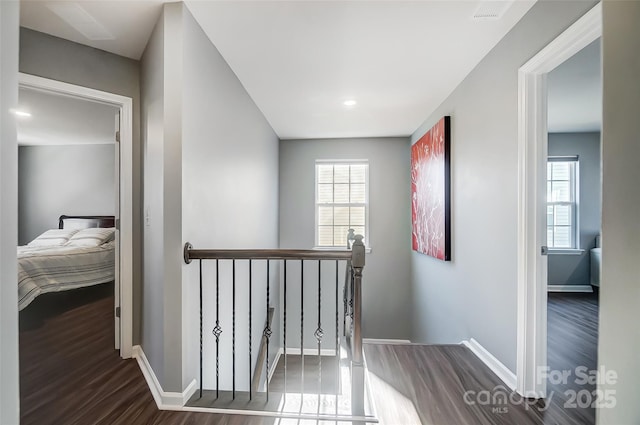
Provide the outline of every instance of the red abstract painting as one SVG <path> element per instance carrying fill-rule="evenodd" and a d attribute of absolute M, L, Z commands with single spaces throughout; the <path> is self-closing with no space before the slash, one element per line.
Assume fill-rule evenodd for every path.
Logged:
<path fill-rule="evenodd" d="M 446 261 L 450 261 L 450 163 L 450 117 L 445 116 L 414 144 L 411 149 L 411 191 L 412 213 L 412 246 L 415 251 Z"/>

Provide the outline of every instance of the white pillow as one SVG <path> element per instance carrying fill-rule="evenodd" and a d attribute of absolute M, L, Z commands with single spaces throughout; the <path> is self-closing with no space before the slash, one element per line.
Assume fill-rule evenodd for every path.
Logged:
<path fill-rule="evenodd" d="M 71 237 L 65 246 L 90 247 L 99 246 L 114 239 L 115 231 L 115 227 L 110 228 L 89 228 L 80 230 Z"/>
<path fill-rule="evenodd" d="M 78 232 L 78 229 L 52 229 L 46 231 L 33 240 L 34 241 L 29 242 L 27 246 L 34 247 L 44 247 L 61 246 L 66 244 L 72 236 Z"/>

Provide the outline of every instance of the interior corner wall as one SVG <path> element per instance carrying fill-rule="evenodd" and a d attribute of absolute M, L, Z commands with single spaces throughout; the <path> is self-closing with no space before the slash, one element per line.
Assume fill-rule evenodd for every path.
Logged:
<path fill-rule="evenodd" d="M 280 248 L 311 249 L 315 243 L 315 160 L 326 160 L 369 159 L 369 208 L 371 253 L 368 253 L 363 275 L 363 336 L 367 338 L 396 339 L 409 339 L 411 335 L 410 222 L 410 182 L 409 178 L 410 154 L 408 138 L 363 138 L 359 139 L 285 140 L 280 143 Z M 294 300 L 300 298 L 298 273 L 292 264 L 291 277 L 287 296 Z M 313 335 L 315 324 L 308 320 L 310 328 L 305 327 L 305 348 L 311 348 L 315 342 Z M 291 341 L 291 347 L 299 347 L 299 336 L 294 332 L 287 341 Z M 296 302 L 287 313 L 291 317 L 298 317 L 300 313 Z M 333 308 L 333 302 L 323 303 L 328 309 L 322 316 L 327 317 Z M 327 326 L 327 340 L 331 340 L 331 327 Z M 306 311 L 315 311 L 311 304 Z"/>
<path fill-rule="evenodd" d="M 411 137 L 413 144 L 444 115 L 451 115 L 451 202 L 452 262 L 444 262 L 413 252 L 411 256 L 414 341 L 428 343 L 458 343 L 472 337 L 512 371 L 516 371 L 517 263 L 518 147 L 518 69 L 545 46 L 592 7 L 595 2 L 553 1 L 539 1 L 529 11 L 477 66 Z"/>
<path fill-rule="evenodd" d="M 640 320 L 640 191 L 638 187 L 640 180 L 640 168 L 637 163 L 640 156 L 640 81 L 638 77 L 640 73 L 640 2 L 607 1 L 603 1 L 603 109 L 602 146 L 603 172 L 602 247 L 602 272 L 601 276 L 598 362 L 600 367 L 616 373 L 617 378 L 599 382 L 598 393 L 614 403 L 606 408 L 597 408 L 597 424 L 623 424 L 640 423 L 640 405 L 637 398 L 640 369 L 637 356 L 640 351 L 640 334 L 638 324 Z"/>
<path fill-rule="evenodd" d="M 19 1 L 0 1 L 0 197 L 1 201 L 0 206 L 0 424 L 18 424 L 20 419 L 19 406 L 18 304 L 17 283 L 17 256 L 16 252 L 17 238 L 17 166 L 18 162 L 17 145 L 17 134 L 15 117 L 10 111 L 18 106 L 18 79 Z"/>
<path fill-rule="evenodd" d="M 182 111 L 182 242 L 190 242 L 197 248 L 278 248 L 278 137 L 230 67 L 185 6 L 183 10 L 183 30 L 182 58 L 183 64 Z M 183 265 L 183 385 L 198 376 L 199 334 L 198 265 Z M 232 300 L 229 262 L 221 261 L 220 316 L 224 330 L 221 339 L 221 386 L 230 381 L 230 366 L 231 340 L 230 324 Z M 252 309 L 253 365 L 257 358 L 259 344 L 265 322 L 266 267 L 264 261 L 253 261 Z M 238 330 L 248 329 L 248 263 L 236 261 L 236 326 Z M 204 274 L 204 320 L 206 324 L 215 323 L 215 293 L 212 276 L 215 272 L 215 262 L 206 260 L 203 264 Z M 205 365 L 204 388 L 215 388 L 215 342 L 209 325 L 204 334 Z M 243 330 L 237 334 L 236 349 L 240 359 L 248 354 L 248 341 Z M 278 299 L 277 264 L 271 262 L 271 303 Z M 239 390 L 248 390 L 249 377 L 247 368 L 238 367 L 236 375 Z M 270 362 L 277 350 L 277 332 L 273 333 Z"/>
<path fill-rule="evenodd" d="M 133 254 L 133 344 L 140 343 L 142 284 L 142 162 L 140 136 L 140 65 L 138 61 L 120 56 L 25 28 L 20 28 L 20 37 L 19 68 L 20 72 L 91 88 L 132 98 L 133 104 L 133 142 L 132 159 L 134 167 L 132 177 L 133 198 L 132 202 Z"/>
<path fill-rule="evenodd" d="M 180 271 L 180 255 L 175 255 L 175 246 L 181 247 L 180 240 L 174 240 L 175 233 L 181 233 L 180 211 L 180 177 L 181 161 L 180 116 L 174 116 L 176 107 L 180 110 L 180 98 L 176 96 L 176 89 L 182 82 L 175 73 L 181 66 L 179 59 L 181 53 L 178 49 L 179 34 L 174 34 L 180 18 L 180 3 L 165 5 L 144 52 L 141 62 L 142 98 L 142 136 L 144 147 L 144 213 L 145 217 L 144 238 L 144 258 L 142 347 L 164 391 L 182 392 L 181 340 L 181 279 L 176 277 L 176 270 Z M 169 181 L 177 177 L 178 183 Z M 178 65 L 172 65 L 171 61 L 177 61 Z"/>

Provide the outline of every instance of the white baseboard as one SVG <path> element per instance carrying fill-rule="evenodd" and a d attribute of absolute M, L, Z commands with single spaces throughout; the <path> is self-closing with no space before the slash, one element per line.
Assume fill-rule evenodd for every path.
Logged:
<path fill-rule="evenodd" d="M 283 349 L 279 348 L 273 361 L 269 369 L 268 378 L 270 382 L 272 378 L 272 377 L 275 372 L 278 363 L 280 358 L 283 353 Z"/>
<path fill-rule="evenodd" d="M 591 285 L 548 285 L 548 292 L 558 292 L 589 293 L 593 292 Z"/>
<path fill-rule="evenodd" d="M 377 344 L 398 345 L 411 344 L 411 340 L 399 339 L 383 339 L 367 338 L 363 338 L 363 343 L 373 344 Z"/>
<path fill-rule="evenodd" d="M 479 343 L 475 339 L 471 338 L 472 339 L 463 341 L 460 343 L 468 348 L 511 389 L 515 391 L 517 378 L 516 375 Z"/>
<path fill-rule="evenodd" d="M 320 356 L 336 356 L 336 350 L 334 349 L 320 349 Z M 319 351 L 315 348 L 307 348 L 303 350 L 305 356 L 317 356 Z M 291 348 L 287 347 L 287 355 L 300 355 L 301 351 L 300 348 Z"/>
<path fill-rule="evenodd" d="M 168 392 L 164 391 L 151 367 L 141 346 L 135 345 L 133 348 L 133 356 L 137 361 L 155 401 L 160 410 L 175 410 L 183 407 L 197 389 L 197 383 L 194 378 L 183 392 Z"/>

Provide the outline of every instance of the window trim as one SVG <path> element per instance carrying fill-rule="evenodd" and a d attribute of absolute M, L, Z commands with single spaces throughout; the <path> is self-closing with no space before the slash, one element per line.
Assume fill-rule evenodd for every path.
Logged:
<path fill-rule="evenodd" d="M 546 244 L 550 255 L 580 255 L 584 250 L 580 248 L 580 207 L 579 196 L 580 192 L 579 155 L 571 155 L 569 156 L 548 156 L 547 161 L 547 165 L 551 162 L 573 162 L 572 183 L 570 189 L 573 201 L 571 202 L 564 201 L 550 202 L 547 193 L 546 205 L 570 205 L 572 210 L 573 228 L 571 233 L 572 247 L 551 247 L 548 239 Z M 548 184 L 549 180 L 547 175 L 544 183 Z M 546 227 L 548 233 L 549 224 L 547 221 Z"/>
<path fill-rule="evenodd" d="M 314 165 L 314 245 L 313 249 L 320 250 L 348 250 L 347 246 L 321 246 L 318 242 L 318 232 L 319 226 L 318 222 L 319 214 L 319 207 L 329 205 L 336 206 L 350 206 L 352 205 L 365 207 L 365 242 L 366 252 L 371 252 L 370 215 L 370 199 L 369 186 L 370 164 L 368 159 L 316 159 Z M 323 164 L 360 165 L 366 165 L 365 178 L 365 203 L 344 203 L 320 204 L 318 201 L 318 166 Z"/>

